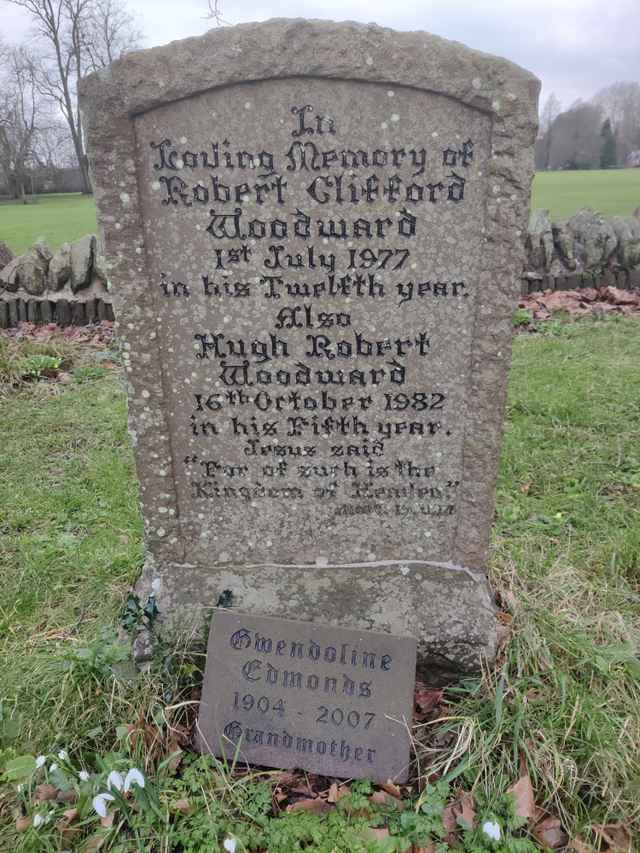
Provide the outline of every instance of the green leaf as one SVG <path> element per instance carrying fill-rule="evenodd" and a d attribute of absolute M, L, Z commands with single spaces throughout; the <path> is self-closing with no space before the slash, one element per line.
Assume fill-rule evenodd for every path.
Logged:
<path fill-rule="evenodd" d="M 36 769 L 36 762 L 34 757 L 30 755 L 23 755 L 9 761 L 5 767 L 4 774 L 5 781 L 12 782 L 22 782 L 28 780 L 32 776 Z"/>

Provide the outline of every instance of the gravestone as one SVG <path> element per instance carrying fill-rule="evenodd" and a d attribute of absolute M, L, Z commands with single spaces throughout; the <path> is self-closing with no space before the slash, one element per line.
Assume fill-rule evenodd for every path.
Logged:
<path fill-rule="evenodd" d="M 514 309 L 518 298 L 531 184 L 539 82 L 511 63 L 423 33 L 400 33 L 370 25 L 275 20 L 225 29 L 128 56 L 82 82 L 81 95 L 96 196 L 129 386 L 129 409 L 144 516 L 147 559 L 139 591 L 155 594 L 163 620 L 198 624 L 216 603 L 258 615 L 287 617 L 416 637 L 420 667 L 472 672 L 495 653 L 495 611 L 484 571 L 493 512 Z"/>
<path fill-rule="evenodd" d="M 218 609 L 210 631 L 196 742 L 201 751 L 260 765 L 283 768 L 300 767 L 329 777 L 406 781 L 410 762 L 410 728 L 412 716 L 416 657 L 416 640 L 368 631 L 363 632 L 314 623 L 260 617 Z"/>

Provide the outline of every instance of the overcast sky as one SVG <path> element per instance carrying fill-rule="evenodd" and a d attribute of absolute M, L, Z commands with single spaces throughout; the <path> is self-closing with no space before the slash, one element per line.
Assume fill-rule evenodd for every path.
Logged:
<path fill-rule="evenodd" d="M 405 0 L 401 3 L 390 0 L 306 0 L 302 3 L 291 0 L 272 0 L 266 3 L 255 0 L 221 0 L 224 20 L 230 24 L 262 20 L 272 17 L 304 17 L 372 22 L 402 30 L 424 30 L 462 42 L 474 48 L 506 57 L 534 72 L 543 82 L 542 99 L 554 91 L 565 108 L 578 98 L 587 99 L 604 86 L 619 80 L 640 81 L 640 0 L 475 0 Z M 127 5 L 146 37 L 145 46 L 153 46 L 206 31 L 212 24 L 205 19 L 207 0 L 128 0 Z M 7 41 L 20 42 L 29 36 L 29 22 L 27 14 L 4 0 L 0 0 L 0 32 Z"/>

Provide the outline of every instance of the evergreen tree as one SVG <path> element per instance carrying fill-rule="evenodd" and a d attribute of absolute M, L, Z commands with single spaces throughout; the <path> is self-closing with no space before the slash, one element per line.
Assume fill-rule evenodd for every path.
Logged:
<path fill-rule="evenodd" d="M 609 118 L 607 118 L 603 123 L 601 130 L 602 144 L 600 163 L 601 168 L 609 168 L 617 165 L 616 141 L 614 136 Z"/>

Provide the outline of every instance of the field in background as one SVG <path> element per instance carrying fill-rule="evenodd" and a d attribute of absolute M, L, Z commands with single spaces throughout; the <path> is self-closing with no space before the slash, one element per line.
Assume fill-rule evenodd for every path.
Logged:
<path fill-rule="evenodd" d="M 631 215 L 635 208 L 640 206 L 640 169 L 548 172 L 537 173 L 533 190 L 533 208 L 549 208 L 553 220 L 567 219 L 582 207 L 591 207 L 606 215 Z M 63 242 L 72 241 L 88 233 L 97 233 L 94 198 L 77 194 L 37 196 L 35 202 L 26 205 L 9 202 L 0 203 L 0 240 L 4 240 L 16 254 L 24 252 L 38 237 L 43 237 L 52 249 L 57 249 Z"/>
<path fill-rule="evenodd" d="M 7 243 L 15 254 L 24 253 L 38 238 L 43 238 L 52 249 L 58 249 L 63 242 L 71 242 L 89 233 L 96 233 L 97 226 L 96 221 L 95 202 L 93 197 L 75 194 L 53 194 L 36 196 L 34 200 L 25 205 L 13 202 L 0 202 L 0 239 Z"/>
<path fill-rule="evenodd" d="M 533 207 L 550 209 L 552 220 L 557 221 L 569 218 L 582 207 L 590 207 L 607 216 L 616 215 L 630 216 L 636 208 L 640 206 L 640 169 L 617 169 L 611 170 L 539 172 L 535 176 L 533 196 Z"/>

